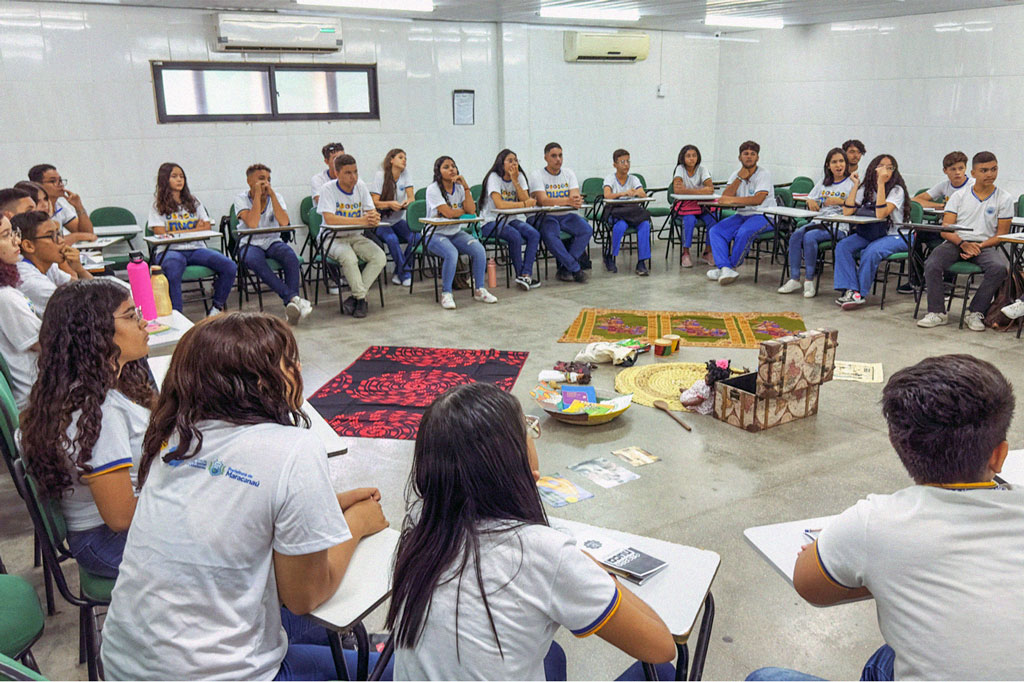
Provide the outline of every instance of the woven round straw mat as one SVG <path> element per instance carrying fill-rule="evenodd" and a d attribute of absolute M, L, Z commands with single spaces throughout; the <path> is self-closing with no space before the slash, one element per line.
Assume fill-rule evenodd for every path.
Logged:
<path fill-rule="evenodd" d="M 707 375 L 707 366 L 703 363 L 675 363 L 655 364 L 628 368 L 620 371 L 615 380 L 615 391 L 624 394 L 633 393 L 632 402 L 653 407 L 655 400 L 664 400 L 673 411 L 688 411 L 679 401 L 680 393 Z"/>

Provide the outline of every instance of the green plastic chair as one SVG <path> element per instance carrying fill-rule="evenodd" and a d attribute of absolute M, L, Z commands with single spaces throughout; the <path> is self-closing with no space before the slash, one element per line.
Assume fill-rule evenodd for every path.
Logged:
<path fill-rule="evenodd" d="M 1024 217 L 1024 194 L 1021 194 L 1018 198 L 1016 205 L 1016 217 Z"/>
<path fill-rule="evenodd" d="M 441 259 L 427 250 L 422 234 L 425 226 L 419 221 L 426 216 L 426 201 L 418 199 L 407 207 L 406 220 L 411 232 L 422 235 L 412 253 L 414 259 L 413 268 L 414 273 L 418 266 L 421 282 L 425 275 L 426 265 L 429 265 L 432 273 L 434 285 L 435 302 L 439 301 L 440 292 L 438 283 L 440 274 Z M 414 291 L 415 277 L 409 289 L 411 295 Z"/>
<path fill-rule="evenodd" d="M 478 184 L 470 187 L 470 192 L 473 199 L 475 203 L 479 203 L 482 190 L 482 185 Z"/>
<path fill-rule="evenodd" d="M 262 297 L 263 293 L 272 293 L 271 289 L 263 283 L 255 273 L 249 270 L 241 256 L 240 248 L 243 242 L 238 235 L 238 219 L 233 203 L 228 214 L 228 248 L 230 256 L 235 262 L 237 267 L 237 279 L 236 283 L 240 308 L 244 298 L 247 302 L 251 290 L 255 292 L 257 297 L 259 310 L 263 312 L 263 304 Z M 274 258 L 267 257 L 266 261 L 271 270 L 279 275 L 283 275 L 283 265 Z M 303 293 L 303 298 L 308 298 L 305 279 L 300 277 Z M 297 253 L 300 270 L 300 274 L 305 261 L 303 257 Z M 304 205 L 307 199 L 312 208 L 312 202 L 310 196 L 303 200 Z M 308 219 L 308 215 L 302 218 L 304 224 Z"/>
<path fill-rule="evenodd" d="M 21 662 L 38 673 L 38 667 L 30 648 L 41 636 L 45 623 L 45 617 L 34 587 L 20 576 L 14 575 L 0 574 L 0 654 Z"/>
<path fill-rule="evenodd" d="M 425 200 L 426 190 L 427 192 L 427 187 L 421 187 L 415 191 L 414 196 L 414 200 Z"/>
<path fill-rule="evenodd" d="M 648 204 L 647 209 L 648 213 L 654 218 L 659 217 L 665 217 L 669 215 L 671 211 L 669 206 L 655 206 L 652 204 Z M 647 190 L 647 184 L 643 175 L 638 173 L 634 173 L 640 182 L 645 191 Z M 671 189 L 671 182 L 669 186 Z M 653 220 L 652 222 L 652 229 L 653 227 Z"/>
<path fill-rule="evenodd" d="M 13 382 L 11 372 L 8 364 L 6 360 L 2 354 L 0 354 L 0 374 L 6 381 L 10 386 Z"/>
<path fill-rule="evenodd" d="M 208 312 L 212 303 L 212 283 L 216 275 L 215 271 L 204 266 L 187 265 L 182 276 L 182 285 L 196 283 L 200 297 L 186 300 L 183 297 L 183 304 L 197 300 L 201 300 L 204 306 L 205 311 Z M 150 262 L 153 266 L 158 264 L 154 259 L 156 247 L 150 246 Z M 146 236 L 152 236 L 153 232 L 147 222 L 143 231 Z M 205 283 L 211 283 L 211 294 L 207 295 Z"/>
<path fill-rule="evenodd" d="M 131 211 L 122 207 L 110 206 L 97 208 L 90 213 L 90 219 L 95 227 L 101 227 L 119 225 L 137 225 L 137 219 Z M 129 260 L 129 255 L 111 255 L 105 257 L 114 263 L 117 270 L 124 270 Z M 127 236 L 126 240 L 130 250 L 137 250 L 132 236 Z"/>
<path fill-rule="evenodd" d="M 300 203 L 300 216 L 302 223 L 308 227 L 308 214 L 313 205 L 312 196 L 305 196 Z"/>
<path fill-rule="evenodd" d="M 788 207 L 793 207 L 794 205 L 793 193 L 789 187 L 775 187 L 775 193 L 776 197 L 779 201 L 780 205 Z"/>
<path fill-rule="evenodd" d="M 813 188 L 815 184 L 813 180 L 806 176 L 797 176 L 793 180 L 788 188 L 791 194 L 805 194 L 810 192 Z"/>
<path fill-rule="evenodd" d="M 322 279 L 326 288 L 328 275 L 327 268 L 332 268 L 340 273 L 341 269 L 340 263 L 322 251 L 319 241 L 319 235 L 322 224 L 322 218 L 314 205 L 307 213 L 309 229 L 309 237 L 311 241 L 313 251 L 305 272 L 303 279 L 311 282 L 314 289 L 314 304 L 318 304 L 319 290 L 319 285 Z M 382 283 L 384 274 L 383 269 L 376 282 L 379 291 L 381 307 L 384 307 L 383 287 Z M 343 312 L 343 297 L 339 285 L 339 309 Z M 364 263 L 360 258 L 361 267 Z"/>
<path fill-rule="evenodd" d="M 48 678 L 7 656 L 0 654 L 0 682 L 4 682 L 41 681 L 45 682 Z"/>

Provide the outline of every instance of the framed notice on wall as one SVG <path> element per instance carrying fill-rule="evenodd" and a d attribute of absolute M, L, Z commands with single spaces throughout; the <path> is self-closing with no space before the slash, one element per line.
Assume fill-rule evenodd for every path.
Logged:
<path fill-rule="evenodd" d="M 454 125 L 472 125 L 476 122 L 474 120 L 475 108 L 475 90 L 453 90 L 453 121 Z"/>

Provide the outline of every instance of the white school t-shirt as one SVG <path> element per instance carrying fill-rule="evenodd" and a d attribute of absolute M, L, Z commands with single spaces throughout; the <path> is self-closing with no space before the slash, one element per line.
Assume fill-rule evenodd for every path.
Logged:
<path fill-rule="evenodd" d="M 764 167 L 758 166 L 755 172 L 748 178 L 740 181 L 736 191 L 735 197 L 751 197 L 762 191 L 767 192 L 766 198 L 759 205 L 736 207 L 736 213 L 740 215 L 752 215 L 757 213 L 757 208 L 777 206 L 773 183 L 769 171 Z M 728 185 L 738 178 L 739 169 L 729 176 Z"/>
<path fill-rule="evenodd" d="M 958 191 L 962 189 L 968 189 L 974 185 L 976 179 L 968 177 L 962 185 L 958 186 L 954 186 L 951 181 L 947 178 L 939 182 L 927 191 L 931 201 L 940 203 L 947 201 Z"/>
<path fill-rule="evenodd" d="M 332 181 L 321 188 L 320 196 L 317 206 L 317 212 L 322 216 L 328 213 L 347 218 L 362 218 L 366 212 L 376 210 L 371 195 L 365 183 L 360 179 L 358 179 L 351 193 L 343 191 L 337 181 Z M 321 243 L 326 239 L 330 231 L 321 229 L 319 237 Z"/>
<path fill-rule="evenodd" d="M 843 210 L 842 203 L 849 194 L 853 186 L 853 182 L 852 178 L 848 177 L 843 180 L 826 186 L 823 181 L 819 181 L 813 188 L 807 197 L 813 200 L 819 204 L 821 215 L 837 215 L 842 214 Z M 824 202 L 830 198 L 840 199 L 840 204 L 825 206 Z M 841 227 L 848 227 L 848 224 L 840 224 Z"/>
<path fill-rule="evenodd" d="M 240 238 L 242 244 L 249 244 L 264 249 L 281 240 L 280 233 L 269 233 Z M 242 211 L 253 209 L 253 201 L 249 190 L 244 190 L 237 195 L 234 201 L 235 212 L 239 219 L 238 229 L 247 227 L 240 215 Z M 274 213 L 272 201 L 267 197 L 266 207 L 260 217 L 258 225 L 259 228 L 280 226 Z M 282 209 L 288 211 L 284 198 L 278 193 L 278 201 Z"/>
<path fill-rule="evenodd" d="M 894 185 L 892 189 L 886 196 L 884 204 L 893 203 L 895 208 L 889 215 L 891 222 L 888 231 L 889 236 L 898 234 L 898 225 L 904 222 L 904 214 L 903 210 L 905 194 L 903 188 L 898 185 Z M 859 207 L 863 204 L 864 198 L 864 186 L 862 185 L 858 188 L 855 198 L 855 204 Z M 879 199 L 876 196 L 876 205 Z"/>
<path fill-rule="evenodd" d="M 316 201 L 320 194 L 320 189 L 327 183 L 336 180 L 330 176 L 329 170 L 326 168 L 312 176 L 310 183 L 311 192 L 310 193 L 310 197 Z"/>
<path fill-rule="evenodd" d="M 638 178 L 634 175 L 628 174 L 625 183 L 619 183 L 616 174 L 612 173 L 604 178 L 603 186 L 610 188 L 613 194 L 620 193 L 636 189 L 642 189 L 642 185 Z"/>
<path fill-rule="evenodd" d="M 1019 568 L 1024 551 L 1024 490 L 1015 487 L 951 489 L 927 486 L 913 486 L 889 495 L 870 495 L 829 522 L 816 541 L 820 566 L 834 582 L 849 588 L 867 587 L 874 597 L 879 627 L 885 640 L 895 651 L 895 680 L 968 679 L 1024 679 L 1024 660 L 1018 649 L 1024 625 L 1024 572 Z"/>
<path fill-rule="evenodd" d="M 0 354 L 6 360 L 10 370 L 12 383 L 11 389 L 19 410 L 26 406 L 30 391 L 36 379 L 38 371 L 38 353 L 28 349 L 37 343 L 41 322 L 30 299 L 16 287 L 4 286 L 0 288 L 0 319 L 4 320 L 0 326 Z"/>
<path fill-rule="evenodd" d="M 579 184 L 576 176 L 571 169 L 562 167 L 557 175 L 550 174 L 545 167 L 538 170 L 530 177 L 529 183 L 534 192 L 543 190 L 548 198 L 563 199 L 568 199 L 571 194 L 571 190 L 579 189 Z"/>
<path fill-rule="evenodd" d="M 492 171 L 485 180 L 486 192 L 481 192 L 480 207 L 480 215 L 486 223 L 496 220 L 498 214 L 494 212 L 496 208 L 491 196 L 496 191 L 504 202 L 520 202 L 515 184 L 511 180 L 505 181 L 503 177 Z M 529 184 L 525 173 L 520 172 L 518 180 L 521 188 L 529 194 Z M 508 220 L 525 220 L 525 214 L 509 215 Z"/>
<path fill-rule="evenodd" d="M 156 207 L 152 207 L 148 219 L 149 229 L 159 226 L 164 227 L 168 233 L 172 233 L 193 229 L 198 222 L 210 220 L 209 215 L 202 203 L 196 200 L 196 211 L 189 211 L 181 206 L 175 211 L 169 214 L 158 214 Z M 170 245 L 169 250 L 192 250 L 206 247 L 206 240 L 200 240 Z"/>
<path fill-rule="evenodd" d="M 573 538 L 545 525 L 529 525 L 499 533 L 479 535 L 481 568 L 487 599 L 504 656 L 500 655 L 481 598 L 473 560 L 466 563 L 459 591 L 459 580 L 442 581 L 433 594 L 429 613 L 415 649 L 396 648 L 394 674 L 395 680 L 545 680 L 543 660 L 560 625 L 582 638 L 599 630 L 614 613 L 622 597 L 614 580 L 591 559 L 578 549 Z M 457 596 L 459 600 L 458 633 L 455 613 Z M 459 654 L 456 658 L 456 636 Z"/>
<path fill-rule="evenodd" d="M 92 472 L 79 477 L 73 456 L 69 458 L 69 468 L 72 472 L 72 488 L 61 500 L 61 508 L 69 530 L 82 531 L 102 526 L 104 522 L 96 505 L 87 479 L 123 468 L 128 468 L 133 488 L 137 481 L 137 465 L 141 458 L 143 438 L 149 423 L 150 410 L 133 402 L 120 391 L 112 389 L 107 394 L 101 406 L 100 432 L 88 463 L 92 468 Z M 66 433 L 72 443 L 78 432 L 77 426 L 81 411 L 74 412 Z"/>
<path fill-rule="evenodd" d="M 404 169 L 395 183 L 395 196 L 391 199 L 400 203 L 406 199 L 406 189 L 413 186 L 408 174 L 408 169 Z M 384 171 L 381 169 L 376 172 L 372 182 L 369 187 L 371 194 L 377 194 L 378 196 L 382 193 L 384 181 Z M 405 218 L 406 210 L 392 212 L 388 217 L 389 221 L 397 222 Z"/>
<path fill-rule="evenodd" d="M 102 655 L 107 680 L 225 679 L 236 680 L 271 680 L 277 673 L 289 645 L 282 624 L 272 554 L 306 555 L 327 549 L 352 538 L 328 475 L 326 451 L 320 439 L 308 429 L 277 424 L 235 425 L 213 420 L 197 424 L 204 437 L 201 451 L 193 458 L 166 463 L 155 457 L 138 501 L 104 627 Z"/>
<path fill-rule="evenodd" d="M 57 288 L 72 281 L 71 275 L 60 269 L 59 264 L 53 263 L 44 274 L 36 266 L 23 257 L 17 264 L 17 268 L 21 281 L 18 287 L 32 302 L 37 314 L 42 318 L 49 299 Z"/>
<path fill-rule="evenodd" d="M 52 219 L 56 221 L 61 228 L 78 217 L 76 210 L 65 197 L 59 197 L 54 203 L 54 212 Z M 65 235 L 69 232 L 66 228 L 64 230 Z"/>
<path fill-rule="evenodd" d="M 437 210 L 439 206 L 446 204 L 450 207 L 462 213 L 466 195 L 465 188 L 459 183 L 454 184 L 452 194 L 445 196 L 437 182 L 433 182 L 428 186 L 425 197 L 427 210 L 426 218 L 445 219 Z M 463 229 L 461 224 L 437 226 L 434 230 L 434 235 L 449 236 L 456 234 Z"/>
<path fill-rule="evenodd" d="M 944 212 L 956 214 L 956 224 L 972 229 L 968 232 L 957 232 L 958 236 L 965 241 L 982 242 L 996 235 L 998 227 L 998 220 L 1011 219 L 1014 215 L 1014 199 L 1007 191 L 997 188 L 982 202 L 974 191 L 974 184 L 953 193 L 945 205 Z"/>
<path fill-rule="evenodd" d="M 683 184 L 686 189 L 703 189 L 706 181 L 712 179 L 710 174 L 701 164 L 696 168 L 692 177 L 688 174 L 683 165 L 677 165 L 672 178 L 680 178 Z"/>

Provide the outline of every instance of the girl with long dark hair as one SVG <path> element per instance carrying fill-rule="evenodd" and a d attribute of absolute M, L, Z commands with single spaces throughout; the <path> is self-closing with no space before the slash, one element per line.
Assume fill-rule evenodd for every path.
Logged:
<path fill-rule="evenodd" d="M 382 218 L 390 222 L 390 226 L 382 224 L 375 229 L 375 234 L 386 243 L 395 265 L 393 283 L 405 286 L 412 286 L 412 251 L 419 239 L 419 235 L 411 231 L 405 218 L 406 208 L 415 199 L 415 190 L 407 171 L 407 156 L 404 150 L 396 148 L 388 152 L 381 165 L 381 169 L 376 172 L 369 189 L 375 205 Z M 408 245 L 406 249 L 401 248 L 402 242 Z"/>
<path fill-rule="evenodd" d="M 842 292 L 836 303 L 845 310 L 858 309 L 865 303 L 880 262 L 889 255 L 906 249 L 906 243 L 898 233 L 898 227 L 910 214 L 910 197 L 894 156 L 882 153 L 872 159 L 867 168 L 862 186 L 858 173 L 851 175 L 852 185 L 843 205 L 844 215 L 864 215 L 877 218 L 878 222 L 856 226 L 855 233 L 842 240 L 835 248 L 834 288 Z M 859 252 L 859 265 L 854 258 Z"/>
<path fill-rule="evenodd" d="M 529 187 L 526 175 L 520 168 L 516 154 L 507 148 L 500 151 L 481 183 L 480 214 L 484 221 L 482 235 L 486 238 L 500 238 L 506 242 L 516 275 L 516 284 L 523 290 L 540 287 L 541 281 L 532 277 L 533 268 L 540 241 L 540 232 L 526 222 L 524 214 L 509 216 L 499 233 L 495 230 L 498 217 L 494 209 L 512 209 L 533 207 L 538 202 L 529 196 Z M 525 253 L 523 247 L 525 241 Z"/>
<path fill-rule="evenodd" d="M 39 374 L 21 421 L 23 456 L 46 497 L 59 501 L 68 530 L 68 545 L 79 564 L 91 573 L 115 579 L 136 504 L 133 490 L 154 394 L 144 360 L 148 353 L 148 335 L 145 322 L 125 286 L 102 280 L 82 280 L 59 287 L 49 299 L 40 332 Z"/>
<path fill-rule="evenodd" d="M 549 526 L 536 485 L 539 476 L 537 454 L 518 400 L 489 383 L 475 383 L 448 389 L 426 410 L 419 428 L 408 487 L 410 511 L 404 523 L 395 562 L 392 597 L 386 621 L 395 639 L 395 679 L 565 679 L 564 656 L 552 639 L 560 625 L 580 637 L 596 634 L 639 660 L 661 663 L 671 660 L 675 652 L 672 637 L 660 617 L 577 547 L 573 539 Z"/>
<path fill-rule="evenodd" d="M 140 468 L 138 505 L 104 627 L 102 654 L 107 679 L 334 679 L 335 669 L 324 629 L 296 615 L 309 613 L 335 593 L 359 539 L 386 527 L 377 489 L 365 488 L 336 494 L 329 478 L 325 448 L 301 410 L 303 399 L 301 369 L 296 342 L 284 320 L 260 313 L 236 313 L 204 319 L 185 334 L 175 350 L 145 437 Z"/>
<path fill-rule="evenodd" d="M 687 144 L 682 147 L 678 155 L 672 182 L 672 194 L 714 194 L 714 187 L 710 173 L 701 164 L 702 158 L 699 150 L 694 144 Z M 675 210 L 674 222 L 681 222 L 682 228 L 681 238 L 682 250 L 680 261 L 681 266 L 687 268 L 693 267 L 690 250 L 694 228 L 698 219 L 702 221 L 707 231 L 718 222 L 710 212 L 695 201 L 683 201 Z M 706 244 L 703 258 L 708 263 L 710 254 L 710 245 Z"/>
<path fill-rule="evenodd" d="M 0 356 L 6 360 L 11 376 L 11 389 L 18 409 L 23 408 L 28 400 L 29 393 L 37 375 L 38 342 L 40 323 L 32 303 L 18 288 L 20 280 L 17 264 L 21 259 L 20 246 L 20 233 L 13 228 L 8 218 L 0 213 L 0 318 L 3 322 L 0 326 Z"/>

